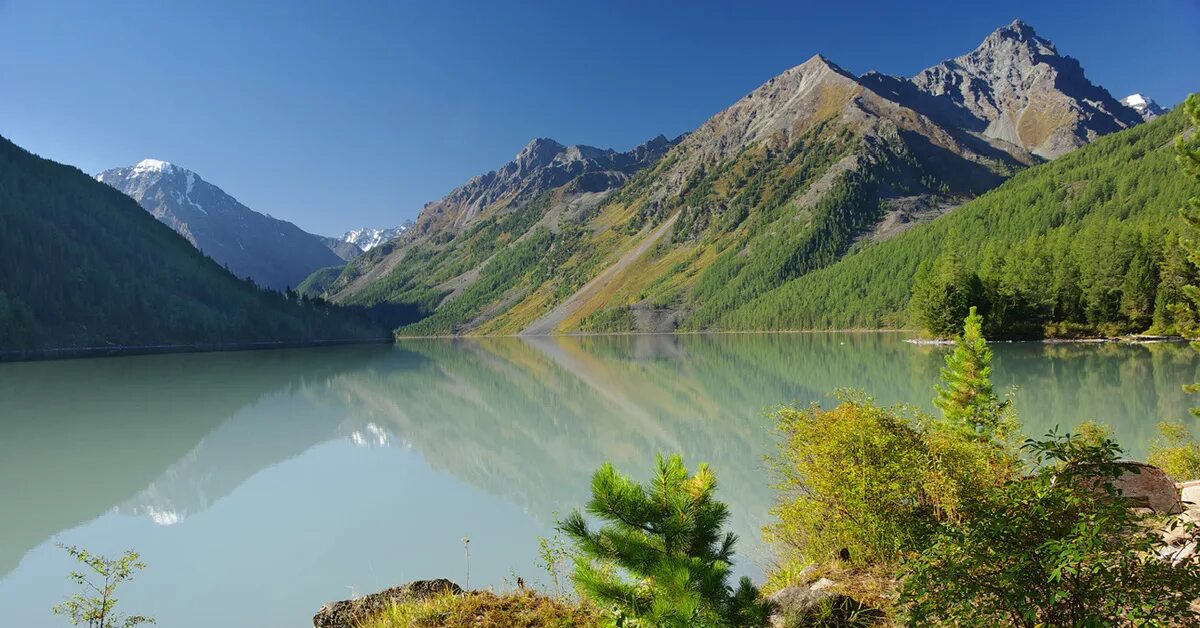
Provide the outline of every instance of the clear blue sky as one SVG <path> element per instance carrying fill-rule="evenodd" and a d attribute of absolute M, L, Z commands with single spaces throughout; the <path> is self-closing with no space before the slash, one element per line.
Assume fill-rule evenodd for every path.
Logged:
<path fill-rule="evenodd" d="M 533 137 L 624 149 L 660 133 L 671 136 L 690 130 L 767 79 L 819 52 L 856 74 L 873 69 L 904 76 L 973 48 L 993 29 L 1020 17 L 1083 64 L 1090 78 L 1120 97 L 1136 90 L 1172 105 L 1200 86 L 1200 4 L 1196 0 L 1052 2 L 728 2 L 300 2 L 0 0 L 0 134 L 41 155 L 79 167 L 89 173 L 154 157 L 187 166 L 250 206 L 319 233 L 336 234 L 355 226 L 392 226 L 473 175 L 499 167 Z"/>

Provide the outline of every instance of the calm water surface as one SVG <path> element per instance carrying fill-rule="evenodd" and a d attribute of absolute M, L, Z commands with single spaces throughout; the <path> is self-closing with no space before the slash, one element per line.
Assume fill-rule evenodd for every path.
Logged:
<path fill-rule="evenodd" d="M 758 578 L 767 558 L 758 540 L 773 497 L 761 460 L 774 446 L 764 411 L 783 402 L 830 402 L 826 392 L 838 387 L 862 388 L 882 402 L 910 401 L 928 409 L 943 350 L 906 344 L 900 334 L 775 334 L 412 341 L 393 345 L 212 354 L 153 356 L 0 365 L 0 617 L 11 626 L 62 626 L 48 609 L 72 591 L 65 575 L 73 566 L 55 543 L 75 544 L 108 554 L 135 547 L 150 566 L 121 595 L 126 610 L 152 615 L 167 627 L 304 626 L 322 603 L 420 578 L 447 577 L 465 583 L 462 537 L 471 538 L 470 586 L 503 585 L 519 574 L 529 581 L 547 580 L 536 564 L 537 535 L 549 535 L 555 518 L 586 499 L 590 474 L 605 459 L 643 478 L 657 451 L 682 452 L 688 464 L 711 462 L 741 538 L 739 571 Z M 996 345 L 995 378 L 998 388 L 1017 387 L 1017 406 L 1031 435 L 1093 417 L 1109 423 L 1134 456 L 1141 456 L 1159 418 L 1187 419 L 1190 400 L 1179 387 L 1197 379 L 1197 359 L 1184 345 L 1094 346 Z"/>

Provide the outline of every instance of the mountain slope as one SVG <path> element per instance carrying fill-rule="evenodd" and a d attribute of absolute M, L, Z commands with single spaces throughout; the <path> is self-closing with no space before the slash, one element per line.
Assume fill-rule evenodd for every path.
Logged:
<path fill-rule="evenodd" d="M 281 291 L 296 286 L 315 270 L 337 264 L 342 260 L 315 236 L 304 232 L 293 224 L 255 212 L 189 170 L 163 161 L 147 159 L 131 167 L 109 169 L 95 178 L 131 196 L 160 221 L 174 229 L 207 255 L 239 277 L 249 277 L 260 285 Z"/>
<path fill-rule="evenodd" d="M 568 252 L 583 235 L 576 226 L 581 217 L 592 215 L 607 193 L 656 160 L 679 141 L 659 137 L 625 152 L 559 144 L 551 140 L 535 139 L 499 170 L 475 177 L 437 202 L 427 205 L 415 225 L 399 239 L 379 245 L 347 265 L 336 280 L 314 276 L 307 286 L 326 286 L 326 293 L 339 302 L 372 305 L 382 302 L 415 304 L 433 317 L 422 324 L 441 333 L 472 328 L 501 310 L 493 303 L 532 280 L 521 277 L 539 265 L 539 275 L 552 274 L 555 255 Z"/>
<path fill-rule="evenodd" d="M 602 192 L 618 187 L 634 173 L 650 165 L 676 142 L 659 136 L 625 153 L 581 145 L 565 146 L 551 139 L 535 138 L 508 163 L 499 169 L 473 178 L 436 203 L 427 204 L 418 217 L 414 229 L 421 234 L 436 232 L 461 231 L 504 204 L 515 205 L 531 200 L 540 194 L 577 180 L 581 192 Z"/>
<path fill-rule="evenodd" d="M 723 329 L 805 329 L 901 327 L 910 323 L 907 308 L 915 276 L 923 266 L 953 253 L 960 264 L 981 277 L 992 311 L 988 314 L 995 333 L 1012 336 L 1106 332 L 1170 331 L 1174 323 L 1169 305 L 1180 300 L 1179 287 L 1196 280 L 1183 260 L 1175 236 L 1182 225 L 1177 213 L 1187 197 L 1200 193 L 1196 185 L 1180 172 L 1171 149 L 1174 138 L 1186 128 L 1186 118 L 1176 111 L 1139 127 L 1109 136 L 1050 163 L 1024 171 L 1000 187 L 944 217 L 777 288 L 725 315 L 719 323 Z"/>
<path fill-rule="evenodd" d="M 620 160 L 580 150 L 569 156 L 560 144 L 536 140 L 502 170 L 476 178 L 421 213 L 413 238 L 357 261 L 331 286 L 330 295 L 343 302 L 415 302 L 431 316 L 398 331 L 399 335 L 554 333 L 582 331 L 657 331 L 716 329 L 730 312 L 788 282 L 945 213 L 996 186 L 1016 172 L 1108 133 L 1140 122 L 1138 115 L 1086 80 L 1078 64 L 1019 21 L 991 33 L 975 51 L 905 79 L 871 73 L 859 78 L 818 55 L 770 80 L 713 117 L 626 181 L 607 180 L 578 212 L 551 209 L 571 204 L 555 192 L 563 179 L 540 174 L 549 163 Z"/>
<path fill-rule="evenodd" d="M 42 159 L 0 137 L 0 357 L 13 357 L 65 348 L 164 345 L 212 346 L 256 342 L 289 342 L 378 337 L 378 330 L 347 311 L 317 303 L 298 303 L 279 293 L 260 290 L 230 274 L 123 194 L 71 167 Z"/>

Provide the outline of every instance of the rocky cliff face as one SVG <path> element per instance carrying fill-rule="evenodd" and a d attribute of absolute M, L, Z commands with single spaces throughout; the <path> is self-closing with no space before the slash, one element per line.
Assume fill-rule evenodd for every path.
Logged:
<path fill-rule="evenodd" d="M 626 152 L 580 145 L 565 146 L 551 139 L 537 138 L 531 141 L 510 161 L 497 170 L 473 178 L 438 201 L 426 205 L 416 221 L 414 232 L 419 235 L 442 231 L 458 230 L 468 226 L 491 209 L 517 205 L 551 189 L 559 187 L 578 179 L 587 192 L 605 192 L 621 185 L 635 172 L 653 163 L 678 141 L 659 136 Z"/>
<path fill-rule="evenodd" d="M 1133 126 L 1142 120 L 1137 113 L 1114 98 L 1104 89 L 1091 83 L 1077 60 L 1059 54 L 1053 43 L 1039 36 L 1030 25 L 1018 20 L 993 32 L 974 51 L 930 67 L 909 80 L 872 73 L 864 77 L 865 82 L 889 93 L 899 101 L 934 118 L 983 136 L 1016 145 L 1045 158 L 1053 158 L 1080 146 L 1104 134 Z"/>
<path fill-rule="evenodd" d="M 131 167 L 109 169 L 96 176 L 97 180 L 113 187 L 133 198 L 146 210 L 189 240 L 193 245 L 240 277 L 249 277 L 259 285 L 279 290 L 298 286 L 313 270 L 345 263 L 315 236 L 300 229 L 294 224 L 253 211 L 219 188 L 188 169 L 160 160 L 146 159 Z"/>

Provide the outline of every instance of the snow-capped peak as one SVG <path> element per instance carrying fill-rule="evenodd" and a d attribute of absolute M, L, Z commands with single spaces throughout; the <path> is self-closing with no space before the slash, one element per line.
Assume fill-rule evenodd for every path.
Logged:
<path fill-rule="evenodd" d="M 1148 99 L 1143 95 L 1139 93 L 1134 93 L 1122 99 L 1122 103 L 1128 106 L 1135 107 L 1142 106 L 1146 106 Z"/>
<path fill-rule="evenodd" d="M 131 174 L 140 174 L 153 172 L 158 173 L 174 170 L 177 167 L 169 162 L 155 159 L 143 159 L 131 169 Z"/>
<path fill-rule="evenodd" d="M 407 221 L 393 228 L 388 229 L 370 228 L 357 229 L 346 232 L 340 239 L 344 241 L 356 245 L 364 252 L 398 237 L 412 225 L 412 221 Z"/>
<path fill-rule="evenodd" d="M 1121 103 L 1135 110 L 1145 120 L 1149 120 L 1166 112 L 1167 111 L 1152 99 L 1140 93 L 1135 93 L 1121 99 Z"/>

